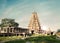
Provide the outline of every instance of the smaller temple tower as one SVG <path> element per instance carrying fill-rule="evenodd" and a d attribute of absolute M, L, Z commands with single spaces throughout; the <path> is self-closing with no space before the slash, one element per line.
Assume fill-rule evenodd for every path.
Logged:
<path fill-rule="evenodd" d="M 38 19 L 37 12 L 33 12 L 31 18 L 29 25 L 28 24 L 29 33 L 39 33 L 39 32 L 41 29 L 41 27 Z"/>

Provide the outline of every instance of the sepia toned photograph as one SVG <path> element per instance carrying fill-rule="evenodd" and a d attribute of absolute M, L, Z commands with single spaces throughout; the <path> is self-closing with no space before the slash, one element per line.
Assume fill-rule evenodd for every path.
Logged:
<path fill-rule="evenodd" d="M 0 0 L 0 43 L 60 43 L 60 0 Z"/>

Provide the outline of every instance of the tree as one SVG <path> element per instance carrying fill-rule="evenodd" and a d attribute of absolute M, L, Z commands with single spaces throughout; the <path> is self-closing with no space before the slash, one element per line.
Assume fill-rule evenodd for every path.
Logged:
<path fill-rule="evenodd" d="M 19 24 L 14 21 L 16 20 L 12 19 L 9 19 L 5 18 L 3 19 L 2 20 L 0 26 L 3 27 L 9 26 L 18 27 Z"/>
<path fill-rule="evenodd" d="M 57 32 L 60 32 L 60 29 L 58 29 Z"/>

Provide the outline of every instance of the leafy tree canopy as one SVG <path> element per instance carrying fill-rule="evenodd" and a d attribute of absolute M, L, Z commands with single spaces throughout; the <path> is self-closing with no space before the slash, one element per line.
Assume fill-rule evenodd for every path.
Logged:
<path fill-rule="evenodd" d="M 60 32 L 60 29 L 58 29 L 57 32 Z"/>
<path fill-rule="evenodd" d="M 5 18 L 3 19 L 2 20 L 0 26 L 3 27 L 10 26 L 17 27 L 19 24 L 14 21 L 16 20 L 13 19 L 9 19 Z"/>

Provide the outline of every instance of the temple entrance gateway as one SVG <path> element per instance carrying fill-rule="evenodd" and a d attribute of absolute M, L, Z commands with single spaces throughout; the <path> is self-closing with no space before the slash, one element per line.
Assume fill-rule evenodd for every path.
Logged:
<path fill-rule="evenodd" d="M 31 20 L 30 18 L 30 22 L 28 26 L 29 32 L 33 33 L 31 34 L 35 33 L 39 33 L 39 30 L 41 30 L 41 27 L 39 21 L 37 14 L 37 12 L 33 12 L 32 15 Z"/>
<path fill-rule="evenodd" d="M 31 33 L 34 34 L 34 30 L 31 30 Z"/>

